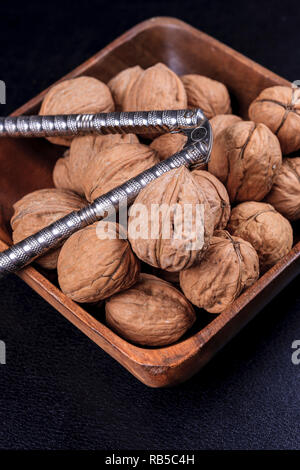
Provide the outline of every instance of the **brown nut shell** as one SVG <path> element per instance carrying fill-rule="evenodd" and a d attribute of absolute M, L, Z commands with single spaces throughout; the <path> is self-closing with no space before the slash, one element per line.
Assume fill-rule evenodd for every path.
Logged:
<path fill-rule="evenodd" d="M 217 135 L 219 133 L 228 127 L 238 122 L 242 121 L 242 120 L 239 116 L 231 114 L 218 114 L 210 119 L 210 123 L 212 128 L 213 136 L 215 139 Z"/>
<path fill-rule="evenodd" d="M 128 235 L 133 250 L 140 259 L 152 266 L 173 272 L 179 271 L 191 266 L 200 259 L 208 245 L 213 231 L 214 219 L 204 193 L 185 167 L 181 167 L 167 172 L 146 186 L 140 193 L 131 207 L 129 212 Z"/>
<path fill-rule="evenodd" d="M 128 68 L 122 71 L 112 78 L 107 84 L 112 94 L 117 110 L 122 110 L 124 98 L 125 94 L 129 92 L 132 86 L 135 81 L 141 74 L 143 70 L 139 65 L 132 67 Z"/>
<path fill-rule="evenodd" d="M 238 205 L 232 211 L 228 226 L 228 229 L 233 235 L 238 236 L 250 242 L 256 250 L 258 254 L 260 262 L 260 268 L 263 273 L 274 265 L 291 250 L 293 242 L 293 234 L 291 225 L 287 219 L 285 218 L 269 204 L 260 202 L 254 202 L 250 201 Z"/>
<path fill-rule="evenodd" d="M 14 204 L 14 214 L 11 220 L 12 236 L 14 244 L 32 235 L 45 227 L 71 212 L 79 210 L 84 207 L 86 203 L 83 199 L 73 192 L 66 190 L 52 188 L 35 191 L 26 195 Z M 47 269 L 55 269 L 57 265 L 57 259 L 61 248 L 54 248 L 36 260 L 38 264 Z"/>
<path fill-rule="evenodd" d="M 210 160 L 208 164 L 208 170 L 218 178 L 225 186 L 228 192 L 231 202 L 235 201 L 239 202 L 251 200 L 258 201 L 262 200 L 270 190 L 277 174 L 280 169 L 282 161 L 281 149 L 277 137 L 263 124 L 256 124 L 250 121 L 242 121 L 228 127 L 216 135 L 213 147 Z"/>
<path fill-rule="evenodd" d="M 211 313 L 220 313 L 226 308 L 239 296 L 242 291 L 250 286 L 258 279 L 259 273 L 259 262 L 257 254 L 251 244 L 238 237 L 231 236 L 227 231 L 216 231 L 210 245 L 201 261 L 190 268 L 185 270 L 180 273 L 180 285 L 186 297 L 195 305 L 206 310 Z"/>
<path fill-rule="evenodd" d="M 271 190 L 265 198 L 265 202 L 269 203 L 279 212 L 285 217 L 290 220 L 293 221 L 300 219 L 300 157 L 295 157 L 293 158 L 284 158 L 282 166 L 279 173 L 276 177 Z"/>
<path fill-rule="evenodd" d="M 283 86 L 273 86 L 263 90 L 251 104 L 249 108 L 249 116 L 252 121 L 264 123 L 278 138 L 284 155 L 295 151 L 300 148 L 300 89 Z"/>
<path fill-rule="evenodd" d="M 39 114 L 42 115 L 69 114 L 77 114 L 109 112 L 114 110 L 114 103 L 109 89 L 106 84 L 92 77 L 81 76 L 77 78 L 66 80 L 59 83 L 50 88 L 43 100 Z M 72 139 L 67 137 L 49 137 L 48 139 L 51 143 L 69 146 Z"/>
<path fill-rule="evenodd" d="M 70 156 L 70 151 L 69 149 L 64 152 L 64 156 L 58 159 L 53 169 L 53 173 L 52 175 L 54 186 L 59 189 L 64 189 L 71 190 L 77 192 L 74 187 L 74 185 L 71 180 L 69 168 Z"/>
<path fill-rule="evenodd" d="M 134 286 L 127 290 L 117 294 L 108 299 L 105 306 L 107 324 L 114 330 L 129 341 L 140 344 L 150 346 L 164 346 L 175 342 L 192 326 L 196 319 L 196 316 L 193 308 L 181 292 L 169 283 L 150 274 L 141 274 L 140 279 Z"/>
<path fill-rule="evenodd" d="M 55 166 L 53 176 L 56 187 L 65 187 L 61 184 L 69 185 L 68 186 L 79 194 L 84 195 L 84 184 L 87 167 L 91 159 L 96 157 L 97 154 L 116 145 L 132 143 L 139 143 L 137 136 L 133 134 L 125 134 L 123 135 L 115 134 L 105 135 L 94 136 L 90 135 L 77 137 L 73 139 L 70 148 L 69 158 L 63 162 L 59 160 Z"/>
<path fill-rule="evenodd" d="M 214 229 L 224 229 L 228 222 L 230 215 L 230 203 L 228 194 L 226 189 L 224 185 L 213 175 L 207 171 L 197 169 L 192 171 L 192 175 L 195 180 L 201 189 L 204 193 L 210 206 L 211 211 L 214 218 Z"/>
<path fill-rule="evenodd" d="M 133 253 L 127 240 L 118 237 L 122 230 L 117 224 L 101 221 L 103 222 L 97 222 L 75 233 L 65 242 L 60 253 L 57 266 L 58 272 L 58 279 L 60 287 L 65 294 L 75 301 L 82 303 L 93 303 L 106 298 L 122 290 L 129 288 L 138 280 L 139 274 L 139 263 Z M 102 238 L 98 236 L 101 231 Z M 106 238 L 102 236 L 106 232 Z"/>
<path fill-rule="evenodd" d="M 214 115 L 231 113 L 231 107 L 229 94 L 226 86 L 222 83 L 204 76 L 196 74 L 188 74 L 181 77 L 183 83 L 187 94 L 188 104 L 188 108 L 201 108 L 207 118 L 211 119 Z"/>
<path fill-rule="evenodd" d="M 182 150 L 187 140 L 187 136 L 179 133 L 167 133 L 155 138 L 150 145 L 150 148 L 154 149 L 159 154 L 160 160 L 163 160 Z"/>
<path fill-rule="evenodd" d="M 98 153 L 93 154 L 85 171 L 84 182 L 85 194 L 88 201 L 92 201 L 99 196 L 124 183 L 131 178 L 136 176 L 143 171 L 151 167 L 159 162 L 158 154 L 148 146 L 141 144 L 121 144 L 104 150 Z"/>
<path fill-rule="evenodd" d="M 161 63 L 157 63 L 156 65 L 148 68 L 139 74 L 137 78 L 132 85 L 126 92 L 123 101 L 123 111 L 140 111 L 174 109 L 183 109 L 187 107 L 187 99 L 184 87 L 178 76 L 170 69 L 165 65 Z"/>

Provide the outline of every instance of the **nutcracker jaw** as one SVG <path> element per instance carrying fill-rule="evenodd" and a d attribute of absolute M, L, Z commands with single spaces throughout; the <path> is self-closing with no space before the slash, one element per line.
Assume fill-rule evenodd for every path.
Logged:
<path fill-rule="evenodd" d="M 197 117 L 197 125 L 187 129 L 183 129 L 175 132 L 181 133 L 187 136 L 187 141 L 184 148 L 194 145 L 201 153 L 204 157 L 204 160 L 199 164 L 206 164 L 210 159 L 213 141 L 213 135 L 212 128 L 208 119 L 204 115 L 200 109 L 197 109 L 190 112 L 195 113 Z M 197 163 L 192 166 L 194 167 L 197 166 Z"/>

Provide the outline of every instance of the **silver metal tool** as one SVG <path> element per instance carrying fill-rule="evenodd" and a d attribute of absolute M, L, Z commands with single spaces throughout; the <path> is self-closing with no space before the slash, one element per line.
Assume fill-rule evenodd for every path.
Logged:
<path fill-rule="evenodd" d="M 90 115 L 16 117 L 10 118 L 0 118 L 0 136 L 42 137 L 47 136 L 71 136 L 92 133 L 104 134 L 113 133 L 130 133 L 181 132 L 187 136 L 187 142 L 182 150 L 110 191 L 82 209 L 71 213 L 33 235 L 14 245 L 0 254 L 0 277 L 21 269 L 38 257 L 59 244 L 75 232 L 89 225 L 106 217 L 113 211 L 117 211 L 122 204 L 130 205 L 145 186 L 163 174 L 175 168 L 208 162 L 212 146 L 212 133 L 210 123 L 200 109 L 190 110 L 135 112 L 114 113 Z"/>

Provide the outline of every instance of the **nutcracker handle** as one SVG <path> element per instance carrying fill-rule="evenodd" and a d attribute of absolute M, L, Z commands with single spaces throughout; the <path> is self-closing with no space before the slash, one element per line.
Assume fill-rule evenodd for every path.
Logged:
<path fill-rule="evenodd" d="M 91 134 L 125 134 L 129 133 L 140 134 L 146 134 L 163 133 L 188 129 L 198 126 L 206 119 L 203 113 L 200 109 L 191 110 L 187 109 L 180 110 L 150 111 L 118 112 L 91 114 L 77 114 L 45 116 L 41 115 L 33 116 L 0 117 L 0 136 L 19 137 L 52 137 L 63 136 L 68 137 Z"/>
<path fill-rule="evenodd" d="M 79 211 L 75 211 L 60 219 L 35 234 L 12 246 L 0 254 L 0 277 L 21 269 L 38 257 L 58 245 L 64 240 L 77 231 L 117 211 L 123 205 L 130 205 L 134 200 L 143 188 L 163 174 L 175 168 L 183 166 L 187 167 L 196 163 L 206 163 L 209 159 L 212 143 L 212 136 L 211 129 L 208 119 L 204 124 L 197 128 L 193 129 L 188 145 L 184 147 L 181 151 L 162 161 L 119 186 L 99 197 L 92 203 L 88 205 Z"/>

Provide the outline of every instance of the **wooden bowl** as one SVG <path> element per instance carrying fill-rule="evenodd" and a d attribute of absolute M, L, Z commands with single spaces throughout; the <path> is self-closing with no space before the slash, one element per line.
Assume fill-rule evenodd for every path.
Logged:
<path fill-rule="evenodd" d="M 194 374 L 283 288 L 289 282 L 300 272 L 299 226 L 295 230 L 296 242 L 291 252 L 264 275 L 219 316 L 204 314 L 189 334 L 176 344 L 162 348 L 144 348 L 131 344 L 118 336 L 88 311 L 64 295 L 57 286 L 56 275 L 31 266 L 21 271 L 18 275 L 71 322 L 140 380 L 149 386 L 160 387 L 172 385 L 182 382 Z M 85 75 L 94 76 L 106 82 L 122 69 L 138 64 L 145 68 L 161 61 L 179 74 L 198 73 L 221 81 L 226 84 L 232 96 L 233 111 L 246 119 L 248 106 L 261 90 L 272 85 L 290 85 L 290 83 L 216 40 L 179 20 L 171 18 L 153 18 L 137 25 L 62 79 Z M 53 186 L 51 174 L 56 160 L 62 153 L 62 148 L 51 144 L 44 139 L 18 139 L 2 138 L 0 144 L 0 250 L 4 250 L 11 242 L 10 221 L 13 203 L 32 190 Z M 37 113 L 47 89 L 16 111 L 13 115 Z"/>

